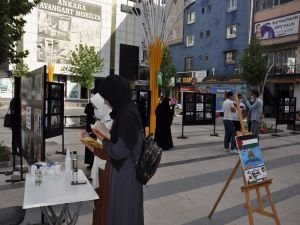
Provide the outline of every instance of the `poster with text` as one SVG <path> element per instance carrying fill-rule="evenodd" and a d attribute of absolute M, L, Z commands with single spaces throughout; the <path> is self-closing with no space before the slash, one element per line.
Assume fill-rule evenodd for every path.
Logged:
<path fill-rule="evenodd" d="M 289 16 L 280 17 L 275 19 L 262 22 L 258 23 L 255 24 L 255 34 L 258 39 L 268 39 L 277 38 L 289 35 L 298 34 L 299 32 L 299 23 L 300 13 L 296 13 L 298 14 L 287 15 Z"/>
<path fill-rule="evenodd" d="M 233 91 L 231 92 L 235 93 L 235 89 L 232 87 L 211 87 L 211 92 L 212 94 L 216 94 L 216 112 L 222 112 L 222 109 L 223 103 L 225 99 L 224 96 L 225 98 L 225 93 L 229 91 Z"/>
<path fill-rule="evenodd" d="M 247 135 L 243 136 L 237 136 L 236 139 L 237 146 L 239 150 L 239 154 L 244 174 L 247 184 L 256 183 L 263 181 L 268 178 L 262 153 L 260 148 L 259 145 L 257 137 L 254 135 Z"/>
<path fill-rule="evenodd" d="M 73 0 L 42 0 L 38 6 L 38 29 L 37 52 L 37 61 L 46 63 L 50 62 L 63 65 L 55 65 L 55 72 L 64 72 L 64 65 L 67 64 L 71 54 L 79 44 L 87 45 L 91 45 L 95 47 L 96 51 L 100 51 L 101 21 L 102 21 L 101 6 Z"/>

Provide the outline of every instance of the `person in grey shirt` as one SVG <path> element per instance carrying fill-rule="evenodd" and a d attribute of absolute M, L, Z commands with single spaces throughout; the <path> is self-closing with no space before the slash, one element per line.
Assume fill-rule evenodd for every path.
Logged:
<path fill-rule="evenodd" d="M 244 104 L 248 107 L 250 115 L 249 116 L 251 124 L 251 133 L 256 135 L 258 138 L 260 125 L 261 120 L 262 108 L 262 102 L 259 98 L 259 92 L 256 90 L 252 90 L 251 100 L 252 104 L 247 100 L 244 101 Z"/>

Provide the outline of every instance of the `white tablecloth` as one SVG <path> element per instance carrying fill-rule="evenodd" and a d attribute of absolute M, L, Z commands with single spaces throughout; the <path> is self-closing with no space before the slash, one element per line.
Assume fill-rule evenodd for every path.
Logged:
<path fill-rule="evenodd" d="M 40 207 L 58 205 L 67 203 L 71 203 L 87 201 L 99 199 L 99 197 L 85 176 L 81 169 L 78 173 L 78 180 L 86 180 L 86 184 L 76 185 L 70 185 L 71 177 L 67 178 L 64 174 L 60 175 L 43 176 L 42 183 L 39 187 L 35 185 L 35 177 L 29 174 L 26 175 L 24 195 L 23 209 L 33 208 Z"/>

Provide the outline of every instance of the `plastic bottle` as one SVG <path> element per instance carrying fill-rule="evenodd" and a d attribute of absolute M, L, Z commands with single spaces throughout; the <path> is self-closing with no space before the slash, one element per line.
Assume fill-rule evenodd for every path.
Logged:
<path fill-rule="evenodd" d="M 70 177 L 71 169 L 71 160 L 70 151 L 68 147 L 67 150 L 65 160 L 65 173 L 66 177 Z"/>
<path fill-rule="evenodd" d="M 77 151 L 73 151 L 72 154 L 72 158 L 71 156 L 72 162 L 72 180 L 73 182 L 77 182 L 78 180 L 78 158 Z"/>
<path fill-rule="evenodd" d="M 42 171 L 40 167 L 42 166 L 38 164 L 36 164 L 37 169 L 35 171 L 35 185 L 40 186 L 42 182 Z"/>

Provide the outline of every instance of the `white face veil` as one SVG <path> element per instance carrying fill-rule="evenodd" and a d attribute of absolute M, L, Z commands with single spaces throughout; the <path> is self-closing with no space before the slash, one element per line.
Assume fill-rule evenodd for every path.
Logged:
<path fill-rule="evenodd" d="M 94 113 L 96 118 L 102 120 L 104 120 L 107 115 L 111 112 L 111 108 L 109 108 L 109 106 L 104 103 L 104 98 L 98 93 L 97 93 L 90 99 L 92 103 L 97 109 L 94 109 Z"/>

